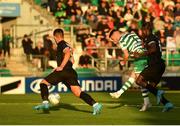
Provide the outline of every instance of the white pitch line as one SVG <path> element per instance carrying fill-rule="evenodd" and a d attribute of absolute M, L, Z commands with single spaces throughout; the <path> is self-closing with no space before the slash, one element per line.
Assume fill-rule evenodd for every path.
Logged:
<path fill-rule="evenodd" d="M 133 104 L 126 104 L 122 105 L 121 103 L 102 103 L 104 107 L 105 106 L 116 106 L 131 107 L 139 107 L 143 105 L 135 104 L 137 105 Z M 0 105 L 32 105 L 41 104 L 37 102 L 32 103 L 34 102 L 30 102 L 28 103 L 0 103 Z M 90 106 L 88 104 L 82 103 L 70 103 L 70 105 L 81 106 Z M 162 106 L 154 105 L 153 104 L 152 108 L 157 108 L 155 107 L 161 108 L 164 106 L 160 105 Z M 173 108 L 180 108 L 180 106 L 176 106 Z"/>

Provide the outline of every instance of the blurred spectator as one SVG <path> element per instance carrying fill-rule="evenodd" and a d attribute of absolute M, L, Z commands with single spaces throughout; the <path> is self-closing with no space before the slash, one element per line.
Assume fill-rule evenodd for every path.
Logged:
<path fill-rule="evenodd" d="M 76 15 L 76 7 L 73 0 L 68 0 L 67 3 L 66 11 L 66 15 L 67 17 L 71 17 L 72 15 Z"/>
<path fill-rule="evenodd" d="M 161 19 L 163 18 L 157 17 L 156 17 L 153 22 L 155 31 L 158 31 L 166 29 L 164 28 L 165 24 L 165 22 Z"/>
<path fill-rule="evenodd" d="M 2 67 L 6 67 L 6 62 L 1 49 L 0 50 L 0 69 Z"/>
<path fill-rule="evenodd" d="M 164 0 L 162 1 L 164 5 L 164 9 L 165 8 L 168 6 L 174 6 L 175 4 L 173 0 Z"/>
<path fill-rule="evenodd" d="M 88 37 L 90 32 L 88 28 L 85 28 L 81 26 L 80 26 L 76 28 L 77 32 L 75 33 L 77 33 L 76 40 L 79 42 L 81 42 L 82 47 L 81 45 L 83 51 L 86 46 L 86 42 L 85 41 Z"/>
<path fill-rule="evenodd" d="M 27 34 L 25 34 L 22 41 L 22 45 L 25 55 L 26 53 L 26 58 L 29 63 L 30 59 L 30 55 L 32 54 L 32 45 L 33 43 L 31 39 L 30 40 L 30 36 L 29 38 Z"/>
<path fill-rule="evenodd" d="M 179 28 L 180 28 L 180 10 L 178 14 L 177 12 L 175 19 L 173 28 L 174 26 L 174 29 Z"/>
<path fill-rule="evenodd" d="M 47 54 L 48 56 L 53 49 L 53 42 L 51 40 L 51 36 L 48 34 L 47 34 L 43 36 L 43 43 L 44 51 L 46 52 L 46 56 Z"/>
<path fill-rule="evenodd" d="M 130 26 L 129 27 L 128 32 L 134 32 L 138 35 L 139 34 L 139 30 L 138 21 L 133 19 L 131 22 Z"/>
<path fill-rule="evenodd" d="M 100 2 L 98 6 L 98 11 L 99 15 L 108 15 L 109 13 L 109 7 L 110 9 L 108 2 L 105 0 L 100 0 Z"/>
<path fill-rule="evenodd" d="M 107 41 L 105 38 L 100 38 L 100 44 L 98 50 L 98 57 L 102 59 L 104 59 L 106 54 L 106 50 L 104 49 L 106 49 L 106 45 Z"/>
<path fill-rule="evenodd" d="M 44 69 L 45 63 L 44 61 L 46 60 L 44 60 L 45 56 L 45 48 L 44 50 L 43 45 L 41 41 L 38 41 L 36 46 L 33 50 L 33 62 L 35 66 L 39 69 Z"/>
<path fill-rule="evenodd" d="M 132 10 L 130 9 L 128 9 L 124 16 L 124 19 L 127 23 L 126 22 L 127 26 L 130 26 L 130 23 L 133 18 L 134 18 L 132 14 Z"/>
<path fill-rule="evenodd" d="M 56 0 L 48 0 L 48 5 L 50 12 L 52 12 L 54 15 L 56 8 Z"/>
<path fill-rule="evenodd" d="M 179 28 L 175 30 L 174 35 L 176 46 L 178 49 L 177 49 L 180 54 L 180 28 Z"/>
<path fill-rule="evenodd" d="M 162 48 L 162 51 L 166 51 L 165 46 L 166 48 L 166 42 L 165 31 L 164 30 L 160 30 L 155 33 L 160 40 Z"/>
<path fill-rule="evenodd" d="M 140 10 L 139 8 L 138 10 L 138 5 L 140 4 L 137 3 L 135 4 L 134 5 L 133 10 L 133 14 L 132 12 L 134 19 L 132 19 L 138 22 L 138 24 L 143 24 L 142 23 L 142 14 Z M 142 27 L 140 25 L 138 26 Z"/>
<path fill-rule="evenodd" d="M 84 22 L 83 19 L 83 12 L 81 8 L 80 2 L 77 0 L 76 2 L 75 0 L 75 4 L 76 16 L 75 14 L 77 21 L 78 19 L 79 23 L 83 23 Z"/>
<path fill-rule="evenodd" d="M 95 37 L 90 37 L 85 40 L 86 44 L 86 48 L 87 54 L 93 56 L 94 58 L 98 58 L 98 56 L 95 42 Z"/>
<path fill-rule="evenodd" d="M 56 58 L 57 50 L 57 46 L 54 42 L 52 48 L 52 49 L 49 55 L 48 64 L 47 68 L 48 67 L 56 68 L 57 66 Z"/>
<path fill-rule="evenodd" d="M 65 12 L 66 7 L 65 4 L 59 1 L 57 4 L 57 6 L 54 16 L 55 14 L 56 20 L 57 18 L 59 25 L 61 23 L 62 19 L 65 19 L 66 17 L 66 10 Z"/>
<path fill-rule="evenodd" d="M 56 60 L 57 47 L 55 43 L 52 45 L 52 48 L 50 52 L 49 53 L 49 60 Z"/>
<path fill-rule="evenodd" d="M 101 17 L 99 23 L 98 21 L 97 30 L 97 34 L 101 35 L 105 35 L 105 31 L 106 33 L 109 29 L 109 26 L 108 26 L 106 17 Z"/>
<path fill-rule="evenodd" d="M 91 62 L 91 58 L 87 53 L 86 51 L 83 51 L 81 56 L 79 58 L 79 63 L 78 63 L 80 67 L 84 68 L 88 68 L 90 66 Z"/>
<path fill-rule="evenodd" d="M 115 20 L 115 25 L 116 29 L 118 29 L 124 27 L 126 24 L 125 19 L 124 21 L 123 8 L 121 7 L 119 7 L 116 12 L 116 14 L 114 18 Z"/>
<path fill-rule="evenodd" d="M 91 26 L 92 30 L 92 32 L 95 32 L 97 28 L 98 22 L 97 16 L 93 14 L 90 14 L 87 18 L 87 23 Z"/>
<path fill-rule="evenodd" d="M 117 29 L 130 32 L 134 32 L 140 36 L 142 35 L 141 30 L 142 25 L 147 22 L 152 22 L 154 27 L 153 30 L 158 36 L 161 41 L 162 47 L 169 47 L 169 42 L 174 45 L 178 46 L 179 36 L 180 18 L 180 0 L 119 0 L 121 1 L 113 0 L 87 0 L 89 1 L 81 0 L 56 0 L 53 2 L 57 2 L 57 8 L 56 12 L 63 12 L 57 18 L 64 19 L 63 23 L 68 25 L 75 24 L 81 24 L 75 28 L 76 40 L 82 43 L 82 49 L 84 50 L 85 47 L 93 47 L 97 48 L 101 47 L 113 47 L 112 43 L 104 44 L 104 40 L 107 40 L 107 32 L 111 29 Z M 99 54 L 98 49 L 91 49 L 93 48 L 87 50 L 87 53 L 96 57 L 103 57 L 103 55 Z M 114 53 L 120 54 L 120 50 L 108 49 L 109 57 L 113 58 L 117 58 Z M 70 31 L 69 25 L 64 27 L 65 31 Z M 87 24 L 93 29 L 89 30 L 84 24 Z M 66 18 L 62 17 L 64 11 L 66 13 Z M 93 33 L 94 35 L 89 35 Z M 176 30 L 176 32 L 173 31 Z"/>
<path fill-rule="evenodd" d="M 176 44 L 174 38 L 174 32 L 173 25 L 170 21 L 168 24 L 167 22 L 165 29 L 165 33 L 164 33 L 166 38 L 167 46 L 167 47 L 171 48 L 171 47 L 175 49 L 171 49 L 171 52 L 174 52 L 176 47 Z"/>
<path fill-rule="evenodd" d="M 4 32 L 2 40 L 2 48 L 4 53 L 4 57 L 6 57 L 6 53 L 8 53 L 8 57 L 10 57 L 10 43 L 12 43 L 12 37 L 10 35 L 10 30 L 8 29 L 7 28 Z"/>

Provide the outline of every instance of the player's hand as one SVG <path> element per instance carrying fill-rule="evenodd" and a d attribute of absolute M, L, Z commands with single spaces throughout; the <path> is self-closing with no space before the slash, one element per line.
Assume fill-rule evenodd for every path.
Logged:
<path fill-rule="evenodd" d="M 62 71 L 63 69 L 63 67 L 58 67 L 54 70 L 58 71 Z"/>
<path fill-rule="evenodd" d="M 120 65 L 123 66 L 125 65 L 125 62 L 124 61 L 120 61 Z"/>
<path fill-rule="evenodd" d="M 140 53 L 136 52 L 133 52 L 133 56 L 131 57 L 138 58 L 141 56 Z"/>

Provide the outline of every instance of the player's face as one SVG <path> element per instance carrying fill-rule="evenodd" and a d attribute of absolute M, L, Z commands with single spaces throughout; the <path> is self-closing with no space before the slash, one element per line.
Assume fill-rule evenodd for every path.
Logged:
<path fill-rule="evenodd" d="M 60 35 L 54 35 L 54 40 L 57 42 L 59 42 L 61 39 Z"/>
<path fill-rule="evenodd" d="M 117 44 L 119 40 L 120 37 L 120 33 L 117 31 L 113 33 L 110 39 L 114 42 L 113 43 Z"/>
<path fill-rule="evenodd" d="M 149 32 L 148 29 L 142 29 L 142 37 L 145 38 L 147 37 Z"/>

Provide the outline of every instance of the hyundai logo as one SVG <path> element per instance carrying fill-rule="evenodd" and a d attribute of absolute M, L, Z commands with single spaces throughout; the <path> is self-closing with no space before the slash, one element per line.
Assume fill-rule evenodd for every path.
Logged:
<path fill-rule="evenodd" d="M 34 92 L 36 93 L 40 93 L 40 84 L 43 79 L 37 79 L 33 81 L 32 81 L 30 85 L 30 89 Z M 48 86 L 49 92 L 50 92 L 54 91 L 55 87 L 56 86 Z"/>

